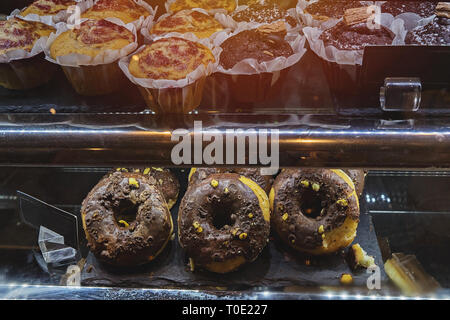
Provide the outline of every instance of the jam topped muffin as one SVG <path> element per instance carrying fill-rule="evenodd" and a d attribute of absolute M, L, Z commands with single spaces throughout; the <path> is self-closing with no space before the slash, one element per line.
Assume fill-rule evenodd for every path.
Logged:
<path fill-rule="evenodd" d="M 233 68 L 235 64 L 245 59 L 252 58 L 256 60 L 260 63 L 265 61 L 269 61 L 281 56 L 288 57 L 293 54 L 293 50 L 280 34 L 263 32 L 257 29 L 245 30 L 229 38 L 222 43 L 221 46 L 223 50 L 220 56 L 220 65 L 225 69 L 229 69 Z"/>
<path fill-rule="evenodd" d="M 313 15 L 315 19 L 322 20 L 327 20 L 331 18 L 336 19 L 340 18 L 343 16 L 346 9 L 360 7 L 361 5 L 360 1 L 334 0 L 320 0 L 307 6 L 304 10 L 304 12 Z"/>
<path fill-rule="evenodd" d="M 367 23 L 364 22 L 348 25 L 343 22 L 340 22 L 332 28 L 326 30 L 320 35 L 320 39 L 323 40 L 325 46 L 333 46 L 340 50 L 361 50 L 367 45 L 391 45 L 395 37 L 392 31 L 381 25 L 374 26 L 374 28 L 368 28 Z"/>
<path fill-rule="evenodd" d="M 26 21 L 16 17 L 5 21 L 0 21 L 0 55 L 13 50 L 22 49 L 29 52 L 31 51 L 36 41 L 43 37 L 48 36 L 56 29 L 40 22 Z"/>
<path fill-rule="evenodd" d="M 58 13 L 69 8 L 69 7 L 77 4 L 77 2 L 73 0 L 36 0 L 30 5 L 24 9 L 21 13 L 22 17 L 31 14 L 36 14 L 40 16 L 53 15 Z"/>
<path fill-rule="evenodd" d="M 171 12 L 175 12 L 180 11 L 186 9 L 201 8 L 207 10 L 225 9 L 228 12 L 233 12 L 236 8 L 236 0 L 176 0 L 170 4 L 169 9 Z"/>
<path fill-rule="evenodd" d="M 131 0 L 98 0 L 95 5 L 82 14 L 80 18 L 97 19 L 101 19 L 114 17 L 119 19 L 125 23 L 129 23 L 138 20 L 142 16 L 146 17 L 150 15 L 150 13 L 147 9 L 143 7 L 138 5 L 135 1 Z"/>
<path fill-rule="evenodd" d="M 87 20 L 81 23 L 79 28 L 70 29 L 67 31 L 59 35 L 50 46 L 50 53 L 52 58 L 63 56 L 75 53 L 86 55 L 93 57 L 103 53 L 107 50 L 119 50 L 135 41 L 133 33 L 124 27 L 103 19 L 101 20 Z"/>
<path fill-rule="evenodd" d="M 287 11 L 281 8 L 275 3 L 268 3 L 264 4 L 254 4 L 241 11 L 237 12 L 232 15 L 233 19 L 238 22 L 246 22 L 267 23 L 271 23 L 278 20 L 285 19 L 292 26 L 296 25 L 295 19 L 294 19 L 288 15 Z"/>
<path fill-rule="evenodd" d="M 431 22 L 426 25 L 417 27 L 407 33 L 405 40 L 405 44 L 426 45 L 450 45 L 450 18 L 440 17 L 436 16 Z"/>
<path fill-rule="evenodd" d="M 398 15 L 402 13 L 410 12 L 415 13 L 422 17 L 427 17 L 433 15 L 436 5 L 437 4 L 430 1 L 391 1 L 393 0 L 384 2 L 381 6 L 381 13 L 389 13 L 394 16 Z"/>
<path fill-rule="evenodd" d="M 214 33 L 223 29 L 222 25 L 215 19 L 207 14 L 193 10 L 183 10 L 166 17 L 154 24 L 150 32 L 152 34 L 158 35 L 172 32 L 185 33 L 193 32 L 198 38 L 206 38 L 210 36 Z"/>
<path fill-rule="evenodd" d="M 142 51 L 133 55 L 129 64 L 129 71 L 135 77 L 140 78 L 174 80 L 184 79 L 187 75 L 195 70 L 202 64 L 206 67 L 209 64 L 215 61 L 214 57 L 210 49 L 199 43 L 176 37 L 163 38 L 146 45 Z"/>

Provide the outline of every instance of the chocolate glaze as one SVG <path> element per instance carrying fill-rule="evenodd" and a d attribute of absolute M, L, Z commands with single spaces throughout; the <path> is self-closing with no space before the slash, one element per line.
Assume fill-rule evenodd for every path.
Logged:
<path fill-rule="evenodd" d="M 441 17 L 435 17 L 431 22 L 424 26 L 420 26 L 408 32 L 405 39 L 405 44 L 428 45 L 450 45 L 450 19 Z"/>
<path fill-rule="evenodd" d="M 268 194 L 270 190 L 273 183 L 273 176 L 269 175 L 262 175 L 260 168 L 240 168 L 236 167 L 234 168 L 196 168 L 196 171 L 192 175 L 189 182 L 190 184 L 194 184 L 208 177 L 209 175 L 217 173 L 234 173 L 248 177 L 254 181 Z"/>
<path fill-rule="evenodd" d="M 109 264 L 120 266 L 130 266 L 142 264 L 148 262 L 157 255 L 164 246 L 171 235 L 172 223 L 169 210 L 162 194 L 147 177 L 140 174 L 121 172 L 116 172 L 104 178 L 94 187 L 83 201 L 81 211 L 84 226 L 89 248 L 98 259 Z M 122 210 L 132 207 L 136 216 L 134 220 L 127 221 L 130 225 L 126 227 L 116 221 L 116 217 Z M 140 186 L 130 185 L 129 178 L 134 178 Z"/>
<path fill-rule="evenodd" d="M 245 59 L 252 58 L 256 60 L 260 63 L 265 61 L 269 61 L 281 56 L 288 57 L 292 55 L 293 51 L 290 45 L 281 37 L 275 34 L 268 34 L 254 30 L 245 30 L 229 38 L 222 43 L 221 46 L 223 50 L 220 55 L 220 64 L 226 69 L 230 69 L 239 62 Z"/>
<path fill-rule="evenodd" d="M 275 193 L 271 222 L 272 227 L 283 241 L 295 249 L 300 251 L 307 250 L 313 250 L 322 246 L 322 237 L 318 230 L 322 224 L 325 232 L 328 232 L 341 226 L 347 217 L 359 221 L 359 209 L 355 197 L 346 198 L 354 191 L 344 180 L 331 170 L 327 169 L 284 169 L 276 178 L 273 187 Z M 302 211 L 302 203 L 305 197 L 313 197 L 319 201 L 322 208 L 319 215 L 315 217 L 311 217 Z M 342 206 L 335 202 L 340 199 L 348 199 L 348 206 Z M 318 183 L 320 187 L 319 191 L 313 191 L 311 188 L 312 183 Z M 309 187 L 304 187 L 300 181 L 309 181 Z M 286 212 L 288 216 L 284 221 L 283 216 Z"/>
<path fill-rule="evenodd" d="M 361 196 L 363 192 L 365 181 L 366 172 L 364 170 L 358 169 L 343 169 L 343 170 L 352 180 L 355 186 L 356 191 L 358 196 Z"/>
<path fill-rule="evenodd" d="M 304 11 L 312 15 L 321 16 L 331 18 L 341 18 L 344 14 L 345 10 L 352 8 L 362 7 L 360 1 L 348 1 L 340 0 L 342 1 L 330 0 L 320 0 L 320 1 L 313 3 L 306 7 Z"/>
<path fill-rule="evenodd" d="M 333 46 L 340 50 L 361 50 L 367 45 L 391 45 L 395 36 L 393 32 L 383 26 L 379 25 L 373 28 L 368 28 L 366 22 L 355 24 L 349 26 L 342 22 L 340 22 L 332 28 L 326 30 L 321 34 L 320 39 L 323 40 L 325 46 Z"/>
<path fill-rule="evenodd" d="M 268 242 L 270 223 L 264 220 L 262 211 L 257 197 L 249 187 L 239 180 L 240 175 L 231 173 L 213 174 L 195 184 L 190 185 L 181 202 L 178 218 L 179 238 L 180 245 L 186 250 L 187 255 L 194 260 L 196 266 L 205 266 L 213 262 L 223 262 L 241 256 L 247 261 L 254 261 Z M 230 225 L 226 224 L 219 229 L 214 224 L 215 215 L 219 214 L 219 210 L 229 216 Z M 204 229 L 199 233 L 194 225 L 195 221 Z M 215 188 L 211 183 L 212 179 L 219 182 Z M 239 239 L 242 233 L 247 233 L 246 239 Z M 238 230 L 233 236 L 233 230 Z M 253 216 L 249 217 L 250 212 Z"/>
<path fill-rule="evenodd" d="M 423 17 L 428 17 L 434 14 L 435 8 L 437 4 L 430 1 L 396 1 L 390 0 L 392 1 L 387 1 L 381 5 L 381 13 L 389 13 L 394 16 L 398 15 L 402 13 L 410 12 L 415 13 Z"/>
<path fill-rule="evenodd" d="M 163 168 L 150 167 L 141 169 L 131 168 L 117 168 L 116 171 L 129 172 L 139 173 L 144 174 L 145 171 L 148 176 L 154 178 L 149 180 L 154 183 L 162 193 L 167 203 L 169 203 L 169 201 L 176 202 L 179 193 L 180 185 L 178 180 L 175 174 L 168 168 Z M 139 172 L 135 171 L 139 170 Z"/>

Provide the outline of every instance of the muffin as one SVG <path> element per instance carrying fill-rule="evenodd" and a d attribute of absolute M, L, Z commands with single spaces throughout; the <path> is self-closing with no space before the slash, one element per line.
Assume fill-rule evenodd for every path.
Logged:
<path fill-rule="evenodd" d="M 364 18 L 352 22 L 350 18 L 355 17 L 354 10 L 362 12 L 366 12 L 366 7 L 356 9 L 351 9 L 352 14 L 347 11 L 344 19 L 333 27 L 323 31 L 316 28 L 307 27 L 303 30 L 307 38 L 311 48 L 321 59 L 323 66 L 333 97 L 338 108 L 359 107 L 363 104 L 371 103 L 374 101 L 369 102 L 369 97 L 374 96 L 372 93 L 362 93 L 361 80 L 361 75 L 363 52 L 364 47 L 368 45 L 392 45 L 396 35 L 389 29 L 381 25 L 374 25 L 370 28 Z"/>
<path fill-rule="evenodd" d="M 381 13 L 388 13 L 396 16 L 403 13 L 409 12 L 417 14 L 422 17 L 428 17 L 434 14 L 435 8 L 437 4 L 430 1 L 391 1 L 393 0 L 384 2 L 381 6 Z"/>
<path fill-rule="evenodd" d="M 31 4 L 23 10 L 21 11 L 21 15 L 24 16 L 31 14 L 35 14 L 40 16 L 44 16 L 55 15 L 62 11 L 67 10 L 70 6 L 74 6 L 78 3 L 74 0 L 36 0 Z"/>
<path fill-rule="evenodd" d="M 167 2 L 168 10 L 170 12 L 177 12 L 186 9 L 200 8 L 208 11 L 213 10 L 217 10 L 222 9 L 228 12 L 233 12 L 236 8 L 236 0 L 176 0 Z"/>
<path fill-rule="evenodd" d="M 5 21 L 0 21 L 0 85 L 6 88 L 19 90 L 33 88 L 42 85 L 50 80 L 56 68 L 55 66 L 45 60 L 39 43 L 45 43 L 46 39 L 55 29 L 52 27 L 39 22 L 27 21 L 14 17 Z"/>
<path fill-rule="evenodd" d="M 205 79 L 212 71 L 212 66 L 215 62 L 215 58 L 211 50 L 201 43 L 177 37 L 169 37 L 159 39 L 143 47 L 130 57 L 121 60 L 120 65 L 123 71 L 127 74 L 131 81 L 137 85 L 149 107 L 157 113 L 188 113 L 200 105 Z"/>
<path fill-rule="evenodd" d="M 337 20 L 343 17 L 345 10 L 352 8 L 360 7 L 361 5 L 360 1 L 326 0 L 319 0 L 308 5 L 302 10 L 297 10 L 301 18 L 306 25 L 316 27 L 320 26 L 322 23 L 327 22 L 329 23 Z M 299 4 L 303 2 L 300 0 Z M 304 0 L 303 3 L 307 3 Z"/>
<path fill-rule="evenodd" d="M 160 35 L 175 32 L 183 34 L 186 33 L 192 33 L 200 39 L 209 37 L 216 32 L 223 30 L 223 26 L 213 17 L 205 13 L 195 10 L 183 10 L 164 17 L 154 24 L 150 31 L 150 35 Z"/>
<path fill-rule="evenodd" d="M 450 19 L 435 17 L 432 21 L 424 26 L 420 26 L 408 32 L 405 39 L 405 44 L 424 45 L 450 45 Z"/>
<path fill-rule="evenodd" d="M 138 20 L 142 17 L 146 18 L 147 17 L 154 14 L 141 4 L 147 4 L 144 2 L 139 5 L 137 1 L 133 0 L 97 0 L 97 2 L 89 9 L 81 15 L 81 18 L 93 19 L 97 20 L 107 18 L 115 18 L 119 19 L 125 23 L 130 23 Z"/>
<path fill-rule="evenodd" d="M 293 27 L 297 24 L 294 18 L 290 16 L 287 11 L 281 8 L 275 3 L 268 3 L 262 4 L 256 3 L 258 4 L 253 4 L 244 9 L 245 10 L 238 11 L 232 14 L 232 18 L 237 22 L 243 22 L 266 23 L 271 23 L 280 20 L 285 19 L 288 24 Z"/>
<path fill-rule="evenodd" d="M 53 39 L 48 49 L 48 54 L 56 63 L 61 64 L 64 71 L 68 79 L 79 94 L 86 95 L 100 95 L 110 93 L 119 88 L 123 82 L 123 76 L 114 60 L 115 61 L 128 54 L 136 48 L 136 41 L 135 32 L 131 31 L 123 26 L 104 19 L 99 20 L 85 20 L 76 28 L 66 30 Z"/>
<path fill-rule="evenodd" d="M 224 75 L 231 94 L 232 98 L 238 102 L 245 103 L 251 103 L 265 101 L 275 97 L 281 91 L 281 87 L 290 66 L 299 60 L 302 54 L 299 54 L 296 59 L 289 60 L 294 54 L 293 46 L 285 40 L 286 34 L 286 26 L 284 22 L 280 21 L 274 24 L 262 26 L 256 29 L 246 30 L 235 33 L 224 40 L 220 45 L 222 51 L 220 55 L 219 68 L 218 72 Z M 272 62 L 277 60 L 277 64 Z M 297 33 L 296 36 L 301 37 Z"/>

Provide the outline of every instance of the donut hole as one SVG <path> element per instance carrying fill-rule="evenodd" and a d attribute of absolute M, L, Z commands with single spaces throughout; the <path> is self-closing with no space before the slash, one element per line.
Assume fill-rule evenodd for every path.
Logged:
<path fill-rule="evenodd" d="M 312 190 L 307 189 L 303 192 L 301 196 L 301 206 L 300 204 L 301 211 L 306 217 L 314 219 L 315 218 L 319 217 L 321 215 L 322 207 L 322 202 L 320 197 L 318 193 Z"/>
<path fill-rule="evenodd" d="M 235 221 L 233 221 L 232 217 L 232 213 L 228 210 L 227 206 L 220 206 L 218 205 L 213 207 L 213 218 L 212 223 L 215 228 L 219 230 L 224 228 L 226 225 L 231 226 L 233 225 Z"/>
<path fill-rule="evenodd" d="M 128 223 L 129 224 L 134 221 L 136 220 L 137 213 L 138 211 L 139 205 L 127 199 L 124 199 L 120 201 L 119 205 L 114 211 L 114 217 L 119 226 L 124 227 L 124 224 L 123 224 L 118 221 L 124 221 Z"/>

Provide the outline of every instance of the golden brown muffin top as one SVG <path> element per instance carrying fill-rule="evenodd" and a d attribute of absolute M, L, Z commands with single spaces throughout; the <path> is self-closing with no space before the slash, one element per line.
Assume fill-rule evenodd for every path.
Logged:
<path fill-rule="evenodd" d="M 236 8 L 236 0 L 175 0 L 170 6 L 170 11 L 175 12 L 186 9 L 201 8 L 207 10 L 220 9 L 224 9 L 228 12 L 233 12 Z"/>
<path fill-rule="evenodd" d="M 42 16 L 49 15 L 53 15 L 63 10 L 65 10 L 69 7 L 78 3 L 73 0 L 36 0 L 30 5 L 24 9 L 21 13 L 21 15 L 25 16 L 29 14 L 36 14 Z"/>
<path fill-rule="evenodd" d="M 22 49 L 30 52 L 37 40 L 42 37 L 50 35 L 56 29 L 40 22 L 26 21 L 16 17 L 5 21 L 0 21 L 0 54 L 4 54 L 13 50 Z"/>
<path fill-rule="evenodd" d="M 206 38 L 214 33 L 223 29 L 222 25 L 214 18 L 202 12 L 189 10 L 183 10 L 166 17 L 158 22 L 152 27 L 151 32 L 153 34 L 161 34 L 173 32 L 184 33 L 193 32 L 198 38 Z"/>
<path fill-rule="evenodd" d="M 121 20 L 126 23 L 129 23 L 133 21 L 137 20 L 142 16 L 147 16 L 150 14 L 147 9 L 143 7 L 138 5 L 135 1 L 131 0 L 98 0 L 95 5 L 82 14 L 80 18 L 98 19 L 109 18 L 113 17 Z"/>
<path fill-rule="evenodd" d="M 129 66 L 130 73 L 137 78 L 162 79 L 171 80 L 179 80 L 184 78 L 196 69 L 202 64 L 206 66 L 211 62 L 215 61 L 213 54 L 206 46 L 195 42 L 180 38 L 174 37 L 170 37 L 157 40 L 148 45 L 140 52 L 132 56 Z"/>
<path fill-rule="evenodd" d="M 51 56 L 54 58 L 74 53 L 82 54 L 91 56 L 95 56 L 106 50 L 118 50 L 135 41 L 133 33 L 124 27 L 106 20 L 86 20 L 77 28 L 71 29 L 59 35 L 51 45 L 50 50 Z"/>

